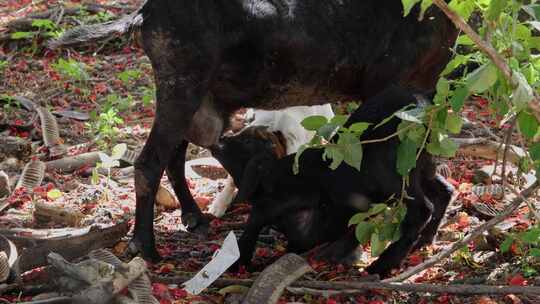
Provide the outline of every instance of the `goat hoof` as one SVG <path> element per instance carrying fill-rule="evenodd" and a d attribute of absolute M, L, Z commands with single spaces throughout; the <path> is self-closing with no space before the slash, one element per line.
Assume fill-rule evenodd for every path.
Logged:
<path fill-rule="evenodd" d="M 388 267 L 388 265 L 385 265 L 381 263 L 380 264 L 378 259 L 376 261 L 369 265 L 365 270 L 370 274 L 378 274 L 380 278 L 384 278 L 388 277 L 391 273 L 392 267 Z"/>
<path fill-rule="evenodd" d="M 134 256 L 139 255 L 145 260 L 154 263 L 161 261 L 161 257 L 155 248 L 152 241 L 152 245 L 148 245 L 149 242 L 141 242 L 138 238 L 134 236 L 129 243 L 128 250 L 129 254 Z"/>
<path fill-rule="evenodd" d="M 182 222 L 190 232 L 204 236 L 208 235 L 209 227 L 209 219 L 203 215 L 199 213 L 185 213 L 187 214 L 182 214 L 181 219 L 182 217 Z"/>
<path fill-rule="evenodd" d="M 412 251 L 418 250 L 424 247 L 425 246 L 431 245 L 434 241 L 434 236 L 432 237 L 421 237 L 417 242 L 412 249 Z"/>
<path fill-rule="evenodd" d="M 235 274 L 239 273 L 252 272 L 253 272 L 253 265 L 250 263 L 243 262 L 239 260 L 234 263 L 228 268 L 227 272 Z"/>

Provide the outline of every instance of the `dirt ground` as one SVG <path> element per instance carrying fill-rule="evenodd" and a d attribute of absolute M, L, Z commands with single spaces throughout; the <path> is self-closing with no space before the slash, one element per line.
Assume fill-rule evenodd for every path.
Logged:
<path fill-rule="evenodd" d="M 43 142 L 43 130 L 37 113 L 14 101 L 11 97 L 23 97 L 55 114 L 62 142 L 69 150 L 63 157 L 93 151 L 106 151 L 118 143 L 125 143 L 133 152 L 141 149 L 152 125 L 154 109 L 152 72 L 148 59 L 132 39 L 124 37 L 59 51 L 52 51 L 43 47 L 44 37 L 38 36 L 28 39 L 9 39 L 15 31 L 7 26 L 11 21 L 57 6 L 59 1 L 3 0 L 0 4 L 0 96 L 0 138 L 12 136 L 26 139 L 32 145 L 30 154 L 0 153 L 0 169 L 6 172 L 13 187 L 21 174 L 23 167 L 31 159 L 48 161 L 54 158 Z M 133 224 L 135 205 L 134 185 L 128 162 L 122 162 L 122 168 L 113 168 L 111 175 L 101 174 L 96 182 L 92 180 L 92 165 L 67 173 L 47 171 L 41 184 L 34 189 L 21 190 L 10 197 L 8 207 L 0 213 L 0 229 L 24 228 L 39 229 L 63 228 L 67 226 L 64 222 L 39 221 L 34 215 L 36 202 L 77 211 L 83 216 L 79 226 L 98 224 L 106 226 L 126 220 Z M 434 267 L 413 277 L 410 281 L 421 283 L 460 284 L 539 285 L 540 261 L 525 261 L 517 249 L 504 254 L 498 249 L 507 232 L 525 230 L 534 223 L 527 207 L 523 208 L 488 234 Z M 496 162 L 464 151 L 454 159 L 440 159 L 441 169 L 459 194 L 450 207 L 435 244 L 411 254 L 398 273 L 427 259 L 492 217 L 481 207 L 487 205 L 498 211 L 506 204 L 497 194 L 475 186 L 500 184 L 500 177 L 482 173 Z M 224 217 L 212 220 L 210 233 L 205 240 L 184 231 L 180 218 L 181 208 L 166 209 L 160 206 L 156 208 L 155 228 L 159 253 L 165 258 L 160 263 L 147 265 L 155 278 L 191 275 L 199 271 L 212 257 L 230 230 L 240 235 L 250 207 L 243 203 L 231 207 Z M 280 303 L 513 303 L 540 303 L 537 298 L 513 295 L 464 297 L 447 294 L 421 294 L 393 291 L 371 290 L 362 293 L 327 297 L 311 293 L 299 294 L 288 291 L 280 298 Z M 488 107 L 488 100 L 473 98 L 468 101 L 464 115 L 468 122 L 459 138 L 488 138 L 499 143 L 508 125 L 497 126 L 499 120 Z M 240 288 L 211 287 L 198 296 L 188 295 L 179 284 L 166 284 L 153 280 L 153 293 L 161 303 L 235 303 Z M 257 273 L 285 254 L 286 240 L 274 230 L 266 229 L 260 237 L 254 259 L 254 272 L 225 273 L 224 278 L 247 279 L 256 277 Z M 56 16 L 59 29 L 81 22 L 98 22 L 121 15 L 137 7 L 138 1 L 99 0 L 101 12 Z M 192 173 L 187 177 L 194 198 L 204 211 L 224 185 L 224 173 L 218 166 L 210 166 L 204 177 Z M 353 281 L 365 275 L 362 269 L 373 260 L 367 246 L 360 262 L 352 267 L 311 262 L 315 272 L 305 276 L 304 280 Z M 83 64 L 84 79 L 78 81 L 76 73 L 70 76 L 57 67 L 60 58 Z M 35 294 L 15 291 L 0 294 L 0 302 L 7 303 L 32 300 Z M 112 140 L 96 141 L 101 120 L 103 127 L 116 126 Z M 126 262 L 131 259 L 123 254 L 130 234 L 110 249 Z M 98 117 L 107 108 L 117 109 L 115 116 L 122 119 L 120 124 Z M 193 146 L 189 152 L 189 159 L 198 159 L 211 156 L 208 152 Z M 170 190 L 170 185 L 165 175 L 161 185 Z M 64 1 L 64 5 L 78 5 L 79 1 Z M 28 275 L 29 283 L 38 270 Z M 524 182 L 511 179 L 512 183 Z"/>

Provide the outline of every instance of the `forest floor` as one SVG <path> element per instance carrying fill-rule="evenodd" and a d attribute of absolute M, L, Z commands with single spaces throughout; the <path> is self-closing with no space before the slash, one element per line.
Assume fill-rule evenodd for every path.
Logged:
<path fill-rule="evenodd" d="M 45 36 L 77 23 L 103 22 L 129 12 L 137 7 L 138 1 L 97 0 L 98 13 L 83 10 L 70 14 L 53 14 L 48 18 L 52 23 L 15 28 L 8 25 L 33 13 L 50 9 L 59 5 L 60 1 L 3 0 L 0 9 L 0 140 L 9 136 L 23 138 L 31 143 L 31 152 L 23 155 L 0 150 L 0 169 L 6 172 L 12 186 L 16 183 L 25 164 L 32 159 L 47 161 L 55 159 L 41 141 L 43 132 L 38 114 L 20 103 L 21 97 L 55 114 L 62 143 L 69 149 L 62 157 L 94 151 L 109 151 L 116 144 L 125 142 L 132 151 L 141 151 L 152 124 L 154 111 L 154 89 L 151 65 L 140 47 L 129 36 L 53 52 L 44 47 Z M 61 209 L 75 210 L 82 217 L 77 226 L 99 225 L 106 226 L 126 220 L 132 225 L 135 212 L 135 193 L 129 162 L 122 162 L 122 168 L 113 168 L 110 175 L 102 174 L 93 178 L 93 165 L 80 168 L 72 173 L 46 171 L 43 183 L 34 189 L 21 190 L 10 197 L 8 207 L 0 212 L 0 227 L 4 230 L 17 228 L 40 229 L 66 228 L 66 222 L 38 220 L 34 215 L 35 204 L 40 203 Z M 522 231 L 535 224 L 528 208 L 524 205 L 519 211 L 482 237 L 431 268 L 412 278 L 412 282 L 441 284 L 540 285 L 540 265 L 538 260 L 526 259 L 516 246 L 503 254 L 499 248 L 507 234 Z M 441 170 L 459 194 L 450 207 L 435 244 L 411 254 L 397 274 L 429 258 L 492 217 L 485 209 L 501 210 L 507 202 L 496 193 L 501 181 L 500 174 L 491 175 L 495 161 L 489 152 L 462 149 L 454 159 L 440 159 Z M 179 208 L 156 207 L 155 228 L 159 253 L 165 258 L 158 264 L 147 264 L 154 278 L 190 275 L 199 271 L 212 257 L 229 231 L 241 232 L 250 207 L 244 204 L 232 205 L 224 217 L 212 219 L 209 237 L 202 240 L 182 229 Z M 536 297 L 510 295 L 498 296 L 482 295 L 476 296 L 372 290 L 357 294 L 329 296 L 285 292 L 279 303 L 497 303 L 540 303 Z M 494 115 L 487 100 L 476 96 L 468 101 L 463 116 L 468 121 L 459 138 L 484 138 L 500 143 L 509 125 L 499 126 L 500 117 Z M 154 281 L 152 285 L 154 295 L 162 303 L 235 303 L 235 294 L 245 289 L 210 287 L 198 296 L 188 295 L 179 284 L 165 284 Z M 206 166 L 196 165 L 188 175 L 188 182 L 198 205 L 205 210 L 225 183 L 225 173 L 217 166 L 211 164 Z M 365 275 L 362 269 L 372 261 L 366 246 L 361 262 L 353 267 L 312 263 L 315 272 L 304 276 L 305 280 L 352 281 Z M 260 237 L 254 259 L 255 269 L 262 270 L 285 253 L 286 241 L 275 230 L 267 229 Z M 14 290 L 0 295 L 1 303 L 13 303 L 32 300 L 36 294 Z M 129 236 L 112 246 L 112 251 L 127 262 L 124 252 Z M 188 159 L 210 158 L 208 151 L 192 146 Z M 234 274 L 226 273 L 223 278 L 246 279 L 257 277 L 258 272 L 243 272 Z M 509 182 L 514 185 L 531 182 L 510 178 Z M 161 185 L 172 191 L 165 175 Z M 62 1 L 67 6 L 78 5 L 80 1 Z M 516 174 L 517 168 L 509 163 L 507 171 Z M 30 283 L 38 270 L 34 270 L 26 280 Z M 240 113 L 236 122 L 243 121 Z"/>

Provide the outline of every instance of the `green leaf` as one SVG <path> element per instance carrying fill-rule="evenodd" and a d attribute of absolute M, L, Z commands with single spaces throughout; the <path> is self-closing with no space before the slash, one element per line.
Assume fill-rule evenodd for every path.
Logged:
<path fill-rule="evenodd" d="M 55 200 L 59 198 L 63 195 L 61 191 L 57 189 L 53 189 L 47 192 L 47 197 L 52 200 Z"/>
<path fill-rule="evenodd" d="M 337 144 L 341 147 L 343 154 L 343 161 L 352 167 L 353 167 L 360 171 L 361 164 L 363 156 L 363 151 L 362 146 L 359 139 L 353 134 L 348 133 L 340 134 Z"/>
<path fill-rule="evenodd" d="M 381 236 L 383 240 L 393 240 L 394 234 L 395 236 L 395 231 L 399 224 L 397 224 L 385 223 L 381 228 L 380 232 L 380 236 Z"/>
<path fill-rule="evenodd" d="M 508 0 L 491 0 L 486 15 L 487 20 L 496 21 L 500 18 L 499 17 L 507 5 Z"/>
<path fill-rule="evenodd" d="M 386 242 L 385 242 L 380 239 L 379 233 L 380 232 L 376 231 L 371 235 L 371 256 L 374 257 L 379 256 L 384 250 L 386 246 Z"/>
<path fill-rule="evenodd" d="M 424 140 L 426 133 L 426 128 L 422 125 L 415 124 L 414 127 L 413 127 L 406 132 L 406 137 L 413 141 L 418 147 L 421 146 Z"/>
<path fill-rule="evenodd" d="M 324 125 L 328 123 L 328 121 L 326 117 L 321 115 L 316 115 L 314 116 L 310 116 L 304 119 L 301 123 L 301 124 L 306 130 L 315 131 L 316 131 Z"/>
<path fill-rule="evenodd" d="M 468 75 L 466 82 L 467 87 L 470 92 L 477 93 L 481 93 L 485 91 L 495 84 L 497 80 L 498 76 L 497 69 L 493 64 L 489 63 L 483 65 Z"/>
<path fill-rule="evenodd" d="M 327 123 L 322 126 L 317 130 L 317 134 L 323 138 L 327 140 L 330 140 L 336 131 L 339 127 L 340 126 L 331 123 Z"/>
<path fill-rule="evenodd" d="M 461 131 L 462 126 L 463 122 L 461 118 L 457 115 L 454 113 L 448 113 L 446 120 L 446 128 L 450 133 L 455 134 L 459 134 Z"/>
<path fill-rule="evenodd" d="M 538 130 L 539 124 L 534 115 L 530 114 L 526 111 L 521 111 L 518 115 L 518 122 L 520 130 L 525 137 L 529 139 L 532 139 L 536 134 Z"/>
<path fill-rule="evenodd" d="M 417 147 L 416 143 L 408 138 L 406 138 L 402 141 L 401 141 L 397 151 L 397 172 L 403 176 L 407 176 L 410 170 L 416 166 L 416 157 Z"/>
<path fill-rule="evenodd" d="M 402 0 L 403 8 L 404 17 L 405 16 L 407 16 L 410 12 L 412 8 L 413 8 L 415 4 L 419 3 L 422 0 Z"/>
<path fill-rule="evenodd" d="M 351 125 L 349 128 L 350 131 L 356 133 L 356 135 L 362 134 L 371 124 L 369 123 L 363 122 L 359 122 Z"/>
<path fill-rule="evenodd" d="M 520 237 L 521 241 L 525 242 L 527 244 L 533 244 L 533 245 L 539 242 L 540 242 L 540 228 L 534 228 L 522 233 L 522 235 Z"/>
<path fill-rule="evenodd" d="M 52 20 L 48 19 L 36 19 L 32 21 L 32 26 L 35 27 L 46 30 L 53 31 L 56 26 L 54 22 Z"/>
<path fill-rule="evenodd" d="M 439 132 L 432 132 L 431 138 L 431 142 L 426 146 L 427 151 L 431 154 L 437 156 L 449 157 L 453 157 L 457 151 L 458 147 L 456 143 L 449 139 L 448 136 Z"/>
<path fill-rule="evenodd" d="M 441 156 L 450 157 L 454 157 L 457 151 L 458 147 L 456 143 L 449 138 L 447 137 L 440 141 L 440 146 L 442 150 Z"/>
<path fill-rule="evenodd" d="M 421 11 L 420 15 L 419 20 L 422 20 L 424 16 L 425 12 L 432 4 L 432 0 L 422 0 L 421 7 Z"/>
<path fill-rule="evenodd" d="M 536 258 L 540 258 L 540 249 L 538 248 L 533 248 L 529 249 L 529 256 L 536 257 Z"/>
<path fill-rule="evenodd" d="M 348 120 L 348 116 L 346 115 L 336 115 L 330 119 L 330 124 L 333 124 L 337 126 L 343 126 L 346 122 Z"/>
<path fill-rule="evenodd" d="M 464 104 L 465 99 L 468 97 L 469 93 L 467 88 L 463 86 L 456 89 L 450 101 L 453 111 L 457 113 L 460 112 Z"/>
<path fill-rule="evenodd" d="M 466 21 L 468 20 L 475 9 L 475 3 L 474 1 L 466 0 L 453 0 L 449 2 L 449 7 L 461 16 Z"/>
<path fill-rule="evenodd" d="M 517 87 L 512 95 L 512 103 L 516 106 L 519 111 L 527 107 L 528 103 L 534 98 L 533 91 L 531 87 L 522 73 L 518 72 L 514 72 L 512 76 L 513 82 L 517 83 Z"/>
<path fill-rule="evenodd" d="M 509 251 L 514 241 L 512 237 L 508 236 L 503 242 L 500 246 L 500 249 L 502 253 L 505 253 Z"/>
<path fill-rule="evenodd" d="M 529 148 L 529 153 L 533 161 L 537 161 L 540 160 L 540 142 L 539 142 L 532 144 Z"/>
<path fill-rule="evenodd" d="M 355 235 L 360 244 L 366 244 L 368 240 L 369 240 L 371 235 L 374 230 L 374 224 L 367 222 L 363 221 L 358 224 L 355 229 Z"/>
<path fill-rule="evenodd" d="M 14 32 L 16 33 L 12 33 L 11 36 L 12 39 L 23 39 L 32 38 L 38 33 L 34 32 Z"/>
<path fill-rule="evenodd" d="M 457 38 L 456 43 L 458 45 L 471 46 L 476 44 L 466 35 L 461 35 Z"/>
<path fill-rule="evenodd" d="M 363 221 L 367 218 L 369 217 L 369 213 L 365 212 L 361 212 L 363 213 L 358 213 L 353 216 L 349 221 L 348 226 L 355 225 L 356 225 Z"/>
<path fill-rule="evenodd" d="M 443 77 L 440 77 L 438 81 L 436 87 L 437 91 L 437 95 L 444 96 L 442 97 L 447 97 L 449 93 L 450 89 L 450 86 L 448 80 Z"/>
<path fill-rule="evenodd" d="M 447 75 L 452 72 L 458 67 L 462 65 L 467 63 L 470 57 L 471 56 L 463 55 L 456 55 L 447 65 L 441 74 L 442 75 L 444 76 Z"/>
<path fill-rule="evenodd" d="M 384 203 L 380 203 L 372 206 L 368 212 L 368 215 L 371 216 L 376 215 L 386 210 L 389 207 Z"/>
<path fill-rule="evenodd" d="M 323 160 L 332 159 L 332 163 L 328 166 L 333 170 L 337 169 L 344 159 L 344 155 L 339 147 L 331 146 L 326 146 L 323 155 Z"/>

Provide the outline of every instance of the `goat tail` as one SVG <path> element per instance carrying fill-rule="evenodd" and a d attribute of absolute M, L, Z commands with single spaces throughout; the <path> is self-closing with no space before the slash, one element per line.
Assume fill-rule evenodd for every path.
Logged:
<path fill-rule="evenodd" d="M 48 47 L 51 49 L 55 49 L 87 42 L 106 39 L 114 35 L 117 36 L 121 36 L 142 25 L 143 17 L 140 9 L 117 20 L 98 24 L 86 25 L 81 25 L 67 31 L 58 38 L 53 40 L 48 43 Z"/>

